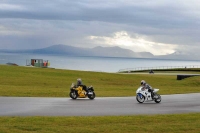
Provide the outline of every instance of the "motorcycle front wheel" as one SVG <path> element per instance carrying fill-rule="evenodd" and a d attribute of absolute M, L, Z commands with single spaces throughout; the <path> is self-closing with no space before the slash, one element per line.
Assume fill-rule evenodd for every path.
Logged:
<path fill-rule="evenodd" d="M 136 99 L 139 103 L 143 103 L 145 101 L 145 97 L 141 94 L 139 96 L 139 93 L 136 97 Z"/>
<path fill-rule="evenodd" d="M 72 99 L 77 99 L 78 95 L 76 92 L 70 92 L 70 94 L 69 94 Z"/>
<path fill-rule="evenodd" d="M 158 94 L 154 95 L 158 97 L 154 100 L 156 101 L 154 102 L 159 103 L 161 102 L 161 96 Z"/>
<path fill-rule="evenodd" d="M 95 98 L 95 92 L 91 92 L 94 94 L 88 94 L 88 98 L 91 99 L 91 100 Z"/>

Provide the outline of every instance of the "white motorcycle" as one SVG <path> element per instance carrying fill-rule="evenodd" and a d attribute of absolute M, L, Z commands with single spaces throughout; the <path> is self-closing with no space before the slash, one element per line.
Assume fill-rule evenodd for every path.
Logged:
<path fill-rule="evenodd" d="M 151 93 L 148 89 L 144 89 L 144 91 L 142 86 L 141 86 L 137 89 L 136 94 L 136 100 L 140 103 L 142 103 L 146 101 L 155 101 L 156 103 L 160 103 L 161 101 L 161 96 L 158 94 L 156 93 L 160 90 L 158 89 L 153 89 L 153 95 L 154 95 L 152 99 Z"/>

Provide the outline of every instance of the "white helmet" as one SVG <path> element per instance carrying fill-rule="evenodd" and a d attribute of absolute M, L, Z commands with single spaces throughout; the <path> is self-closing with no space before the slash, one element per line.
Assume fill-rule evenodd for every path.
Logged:
<path fill-rule="evenodd" d="M 145 80 L 142 80 L 141 83 L 141 85 L 145 85 L 146 84 Z"/>

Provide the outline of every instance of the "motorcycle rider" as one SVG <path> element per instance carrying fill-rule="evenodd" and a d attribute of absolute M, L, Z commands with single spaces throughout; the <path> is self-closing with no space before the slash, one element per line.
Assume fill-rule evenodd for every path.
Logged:
<path fill-rule="evenodd" d="M 146 89 L 148 89 L 149 92 L 151 92 L 151 97 L 154 98 L 153 92 L 153 88 L 148 84 L 144 81 L 146 80 L 142 80 L 141 83 L 142 87 L 143 85 L 143 90 Z"/>
<path fill-rule="evenodd" d="M 84 90 L 87 92 L 87 87 L 85 85 L 84 86 L 82 81 L 80 77 L 79 79 L 78 77 L 76 87 L 81 86 L 83 89 Z"/>
<path fill-rule="evenodd" d="M 79 79 L 78 77 L 76 86 L 81 86 L 82 85 L 82 81 L 80 77 Z"/>

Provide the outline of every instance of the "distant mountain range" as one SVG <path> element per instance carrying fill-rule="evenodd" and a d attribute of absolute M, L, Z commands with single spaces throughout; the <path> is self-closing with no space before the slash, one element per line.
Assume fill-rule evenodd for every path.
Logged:
<path fill-rule="evenodd" d="M 102 47 L 100 46 L 92 48 L 85 48 L 75 47 L 67 45 L 57 44 L 59 45 L 55 45 L 45 48 L 38 49 L 24 50 L 0 50 L 0 52 L 9 53 L 23 53 L 40 54 L 50 54 L 63 55 L 80 56 L 96 56 L 113 57 L 128 57 L 145 58 L 151 58 L 155 56 L 149 52 L 134 52 L 128 49 L 124 49 L 119 47 Z"/>
<path fill-rule="evenodd" d="M 149 52 L 133 52 L 132 50 L 126 49 L 121 48 L 116 46 L 114 47 L 102 47 L 100 46 L 92 48 L 83 48 L 66 45 L 58 44 L 59 45 L 55 45 L 48 47 L 39 49 L 21 50 L 0 50 L 1 53 L 20 53 L 39 54 L 50 54 L 61 55 L 80 56 L 92 56 L 111 57 L 121 57 L 140 58 L 149 58 L 168 59 L 179 59 L 198 60 L 199 58 L 199 56 L 198 55 L 194 57 L 193 55 L 192 57 L 187 55 L 178 53 L 176 52 L 172 54 L 159 56 L 156 56 Z"/>

